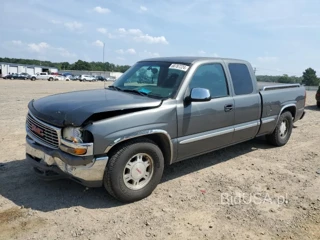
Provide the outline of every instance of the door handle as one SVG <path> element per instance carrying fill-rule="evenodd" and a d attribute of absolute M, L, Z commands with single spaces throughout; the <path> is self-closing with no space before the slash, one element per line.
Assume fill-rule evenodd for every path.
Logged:
<path fill-rule="evenodd" d="M 228 104 L 224 106 L 224 108 L 225 112 L 228 112 L 233 110 L 233 104 Z"/>

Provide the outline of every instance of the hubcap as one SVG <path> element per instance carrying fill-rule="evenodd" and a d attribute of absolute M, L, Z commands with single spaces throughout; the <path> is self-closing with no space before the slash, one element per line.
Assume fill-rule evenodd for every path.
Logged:
<path fill-rule="evenodd" d="M 280 130 L 279 128 L 280 132 L 280 137 L 284 138 L 287 134 L 287 121 L 285 120 L 283 120 L 280 126 Z"/>
<path fill-rule="evenodd" d="M 129 160 L 125 166 L 123 174 L 123 178 L 125 185 L 129 188 L 133 190 L 138 190 L 142 188 L 148 184 L 152 177 L 154 168 L 153 160 L 148 154 L 144 153 L 140 153 L 135 155 Z"/>

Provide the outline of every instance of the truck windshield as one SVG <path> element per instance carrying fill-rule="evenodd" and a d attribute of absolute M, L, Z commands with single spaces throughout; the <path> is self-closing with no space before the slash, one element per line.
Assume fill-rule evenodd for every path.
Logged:
<path fill-rule="evenodd" d="M 114 83 L 112 89 L 116 89 L 122 91 L 128 92 L 128 93 L 145 95 L 151 97 L 164 99 L 173 97 L 178 89 L 185 75 L 188 70 L 190 65 L 185 63 L 163 62 L 143 61 L 145 62 L 139 62 L 134 65 L 129 69 L 119 78 Z"/>

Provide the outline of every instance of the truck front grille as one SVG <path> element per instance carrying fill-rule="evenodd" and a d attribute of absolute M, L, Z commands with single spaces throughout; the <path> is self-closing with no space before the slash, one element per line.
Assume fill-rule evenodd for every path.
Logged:
<path fill-rule="evenodd" d="M 53 149 L 58 149 L 59 147 L 59 137 L 58 133 L 59 129 L 42 122 L 34 117 L 29 113 L 27 116 L 26 123 L 27 132 L 30 137 L 35 141 L 43 145 Z"/>

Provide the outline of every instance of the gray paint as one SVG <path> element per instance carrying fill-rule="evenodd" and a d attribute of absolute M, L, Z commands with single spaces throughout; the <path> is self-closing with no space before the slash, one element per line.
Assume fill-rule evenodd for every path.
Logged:
<path fill-rule="evenodd" d="M 96 91 L 86 91 L 86 98 L 80 97 L 81 93 L 68 93 L 63 99 L 59 97 L 35 101 L 37 110 L 32 113 L 47 123 L 58 109 L 63 109 L 64 115 L 57 123 L 64 124 L 61 119 L 73 119 L 69 123 L 77 121 L 75 125 L 80 125 L 92 114 L 106 113 L 105 118 L 83 126 L 84 129 L 91 131 L 94 137 L 94 155 L 108 154 L 113 147 L 127 139 L 143 136 L 147 133 L 154 134 L 163 134 L 170 141 L 171 155 L 170 163 L 178 161 L 251 139 L 257 136 L 268 134 L 274 130 L 279 116 L 288 107 L 295 107 L 295 121 L 299 120 L 304 110 L 305 89 L 301 86 L 292 88 L 261 91 L 257 87 L 256 79 L 251 66 L 247 61 L 232 59 L 188 57 L 171 57 L 169 58 L 159 58 L 147 59 L 142 61 L 164 61 L 180 63 L 190 63 L 191 65 L 174 98 L 162 101 L 121 92 L 103 90 L 106 97 L 98 97 L 92 103 L 91 97 L 95 98 Z M 190 95 L 189 83 L 197 68 L 203 63 L 221 63 L 226 74 L 229 90 L 229 96 L 204 102 L 194 102 L 188 103 L 184 100 Z M 230 74 L 227 67 L 227 63 L 242 63 L 247 65 L 253 82 L 253 92 L 246 95 L 235 96 Z M 128 113 L 110 117 L 106 114 L 111 110 L 134 109 L 142 105 L 147 108 Z M 225 105 L 233 105 L 233 111 L 225 111 Z M 72 103 L 67 100 L 76 98 L 76 107 L 72 107 Z M 78 117 L 65 117 L 74 114 Z M 70 108 L 63 106 L 67 104 Z"/>

